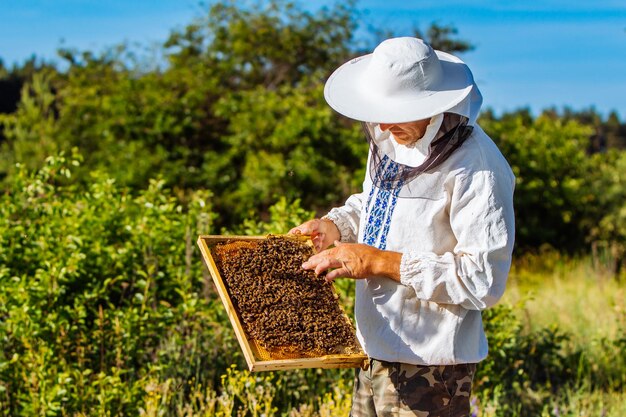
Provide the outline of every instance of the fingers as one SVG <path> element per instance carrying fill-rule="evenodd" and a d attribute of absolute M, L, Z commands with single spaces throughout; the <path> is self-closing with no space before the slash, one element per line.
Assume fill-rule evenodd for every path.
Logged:
<path fill-rule="evenodd" d="M 290 230 L 289 230 L 288 234 L 294 234 L 301 235 L 299 234 L 310 235 L 311 233 L 310 228 L 306 227 L 304 224 L 293 228 Z"/>
<path fill-rule="evenodd" d="M 313 236 L 319 233 L 319 220 L 313 219 L 291 229 L 288 233 L 291 234 L 296 234 L 309 235 Z"/>
<path fill-rule="evenodd" d="M 335 278 L 342 277 L 354 278 L 353 271 L 347 266 L 345 262 L 338 258 L 337 250 L 332 249 L 314 255 L 302 264 L 302 268 L 308 270 L 314 270 L 315 274 L 319 275 L 324 272 L 327 271 L 325 278 L 327 282 L 332 282 Z"/>
<path fill-rule="evenodd" d="M 351 273 L 350 272 L 347 268 L 343 267 L 342 268 L 338 268 L 328 272 L 325 277 L 326 282 L 333 282 L 335 278 L 346 277 L 351 277 Z"/>
<path fill-rule="evenodd" d="M 305 270 L 314 270 L 315 274 L 318 275 L 329 269 L 338 268 L 343 267 L 340 261 L 334 258 L 326 256 L 321 256 L 315 255 L 301 265 Z"/>
<path fill-rule="evenodd" d="M 320 234 L 317 230 L 313 230 L 313 229 L 300 226 L 293 228 L 287 234 L 302 235 L 307 235 L 311 237 L 311 240 L 314 245 L 316 252 L 320 251 L 324 248 L 324 244 L 323 240 L 325 235 Z"/>
<path fill-rule="evenodd" d="M 339 263 L 336 260 L 332 259 L 326 259 L 316 265 L 314 269 L 315 274 L 318 275 L 329 269 L 337 267 Z"/>
<path fill-rule="evenodd" d="M 323 248 L 323 241 L 322 236 L 318 235 L 320 234 L 314 234 L 316 235 L 311 235 L 311 241 L 312 241 L 316 252 L 320 252 Z"/>

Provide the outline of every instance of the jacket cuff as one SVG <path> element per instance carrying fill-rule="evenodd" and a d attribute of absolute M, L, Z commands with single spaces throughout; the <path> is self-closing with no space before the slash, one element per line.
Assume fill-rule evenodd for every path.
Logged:
<path fill-rule="evenodd" d="M 321 218 L 330 220 L 336 225 L 340 233 L 340 242 L 356 242 L 356 235 L 351 226 L 350 221 L 346 217 L 341 215 L 341 211 L 337 208 L 333 208 L 329 213 Z"/>
<path fill-rule="evenodd" d="M 400 282 L 404 285 L 416 288 L 420 287 L 420 281 L 418 278 L 422 270 L 421 260 L 419 254 L 410 252 L 406 252 L 402 254 L 400 265 Z"/>

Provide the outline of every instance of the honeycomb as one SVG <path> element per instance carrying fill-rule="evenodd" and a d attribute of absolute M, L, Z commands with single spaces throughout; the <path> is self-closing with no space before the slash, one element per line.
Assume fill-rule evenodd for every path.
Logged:
<path fill-rule="evenodd" d="M 352 325 L 340 306 L 332 284 L 325 281 L 324 275 L 317 276 L 311 271 L 304 271 L 300 265 L 314 253 L 310 241 L 282 236 L 269 236 L 265 239 L 254 241 L 237 241 L 216 244 L 212 250 L 216 265 L 246 334 L 252 342 L 251 346 L 264 360 L 315 357 L 326 355 L 361 353 Z"/>

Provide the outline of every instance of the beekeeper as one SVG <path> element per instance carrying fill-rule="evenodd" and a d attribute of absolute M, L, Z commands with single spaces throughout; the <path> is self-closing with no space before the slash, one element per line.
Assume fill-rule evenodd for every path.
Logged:
<path fill-rule="evenodd" d="M 476 123 L 482 97 L 466 64 L 453 55 L 435 50 L 419 38 L 403 37 L 385 40 L 370 54 L 353 59 L 336 69 L 326 83 L 324 92 L 327 103 L 339 113 L 362 123 L 370 147 L 362 192 L 349 197 L 343 206 L 334 208 L 322 218 L 308 221 L 289 232 L 311 235 L 318 252 L 302 265 L 304 269 L 327 273 L 327 280 L 343 277 L 356 279 L 355 314 L 358 338 L 369 358 L 369 366 L 356 374 L 351 416 L 469 416 L 471 386 L 477 363 L 486 357 L 488 348 L 480 312 L 495 304 L 502 296 L 510 267 L 514 238 L 513 190 L 514 176 L 507 162 L 494 143 Z"/>

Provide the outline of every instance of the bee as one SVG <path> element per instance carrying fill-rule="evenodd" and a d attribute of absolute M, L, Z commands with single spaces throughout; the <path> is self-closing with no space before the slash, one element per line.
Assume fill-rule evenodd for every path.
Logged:
<path fill-rule="evenodd" d="M 342 352 L 345 347 L 355 350 L 357 345 L 352 326 L 345 318 L 331 284 L 326 282 L 323 275 L 318 276 L 301 268 L 301 264 L 313 254 L 311 247 L 301 242 L 278 236 L 271 236 L 254 244 L 238 245 L 234 242 L 215 247 L 216 263 L 230 297 L 248 335 L 269 351 L 279 351 L 299 352 L 306 356 L 311 356 Z"/>

